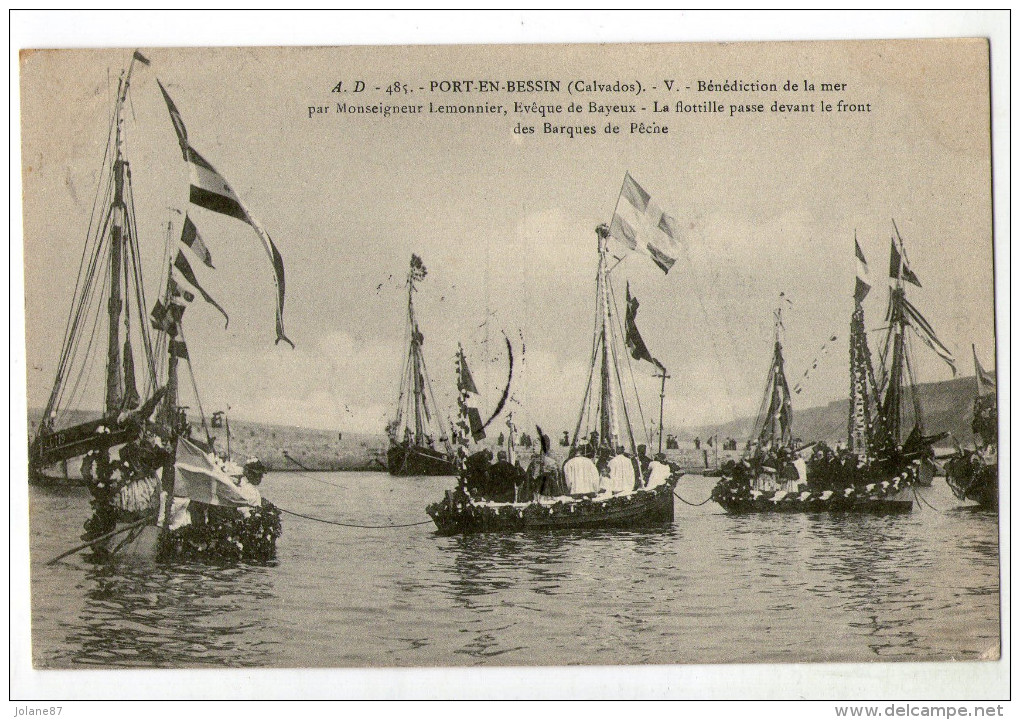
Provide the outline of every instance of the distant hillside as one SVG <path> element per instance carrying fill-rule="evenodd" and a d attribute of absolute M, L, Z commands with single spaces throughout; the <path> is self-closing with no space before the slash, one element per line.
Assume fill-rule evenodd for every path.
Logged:
<path fill-rule="evenodd" d="M 948 432 L 965 444 L 971 440 L 972 407 L 975 389 L 975 377 L 969 376 L 940 382 L 923 384 L 918 387 L 926 431 L 933 434 L 937 432 Z M 839 400 L 820 407 L 806 408 L 794 407 L 794 434 L 806 441 L 823 440 L 831 444 L 840 441 L 845 443 L 849 406 L 849 400 Z M 747 417 L 727 424 L 695 428 L 685 432 L 684 436 L 698 436 L 705 438 L 716 433 L 723 437 L 733 437 L 742 442 L 750 436 L 755 418 Z"/>
<path fill-rule="evenodd" d="M 301 467 L 317 470 L 372 470 L 384 467 L 387 442 L 385 435 L 345 433 L 316 429 L 235 420 L 231 420 L 231 452 L 233 457 L 242 461 L 249 457 L 259 457 L 270 470 L 297 470 Z M 969 443 L 972 437 L 971 424 L 975 381 L 973 377 L 964 377 L 946 381 L 919 386 L 926 428 L 929 433 L 947 431 L 964 443 Z M 795 435 L 807 441 L 824 440 L 830 443 L 845 442 L 849 401 L 840 400 L 821 407 L 794 409 Z M 672 459 L 688 466 L 701 462 L 701 455 L 692 451 L 691 441 L 695 436 L 705 439 L 714 434 L 737 439 L 739 450 L 750 433 L 755 418 L 745 418 L 726 424 L 685 429 L 680 436 L 682 449 L 672 453 Z M 226 448 L 226 428 L 210 429 L 218 448 Z M 34 436 L 41 410 L 35 409 L 29 412 L 29 433 Z M 201 437 L 203 433 L 195 418 L 192 418 L 195 434 Z M 554 440 L 553 454 L 562 454 L 563 450 Z M 702 456 L 707 463 L 712 453 Z M 70 463 L 73 473 L 78 463 Z M 78 421 L 88 418 L 83 413 Z"/>
<path fill-rule="evenodd" d="M 386 436 L 343 432 L 342 438 L 338 432 L 290 426 L 283 426 L 230 419 L 231 440 L 230 445 L 232 457 L 243 462 L 247 457 L 258 457 L 270 470 L 300 470 L 299 466 L 287 457 L 292 458 L 305 467 L 317 470 L 359 470 L 380 469 L 380 463 L 385 464 L 387 441 Z M 226 449 L 226 428 L 210 428 L 210 432 L 216 440 L 216 448 Z M 42 410 L 37 408 L 29 411 L 29 438 L 34 436 Z M 86 413 L 71 413 L 65 424 L 69 425 L 95 417 Z M 204 437 L 199 420 L 192 416 L 193 433 L 198 437 Z M 73 475 L 80 463 L 73 462 L 68 464 Z"/>

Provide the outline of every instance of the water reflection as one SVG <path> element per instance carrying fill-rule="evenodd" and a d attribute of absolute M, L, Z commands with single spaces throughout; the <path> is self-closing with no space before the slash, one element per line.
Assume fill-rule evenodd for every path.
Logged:
<path fill-rule="evenodd" d="M 125 667 L 261 666 L 273 648 L 257 605 L 274 599 L 269 568 L 248 566 L 158 565 L 148 563 L 115 562 L 91 566 L 79 585 L 85 600 L 77 622 L 66 636 L 65 647 L 71 650 L 66 659 L 72 664 Z"/>

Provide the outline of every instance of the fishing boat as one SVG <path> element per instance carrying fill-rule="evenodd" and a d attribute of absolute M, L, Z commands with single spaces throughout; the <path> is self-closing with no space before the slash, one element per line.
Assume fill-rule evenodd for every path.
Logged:
<path fill-rule="evenodd" d="M 422 350 L 424 339 L 416 318 L 413 301 L 417 283 L 426 277 L 427 269 L 419 256 L 412 253 L 406 285 L 408 294 L 407 308 L 408 352 L 403 365 L 395 417 L 387 426 L 389 445 L 387 453 L 387 470 L 393 476 L 433 476 L 452 475 L 455 471 L 452 446 L 442 418 L 439 414 Z"/>
<path fill-rule="evenodd" d="M 851 389 L 846 449 L 831 449 L 822 441 L 799 448 L 791 447 L 792 406 L 783 368 L 782 348 L 777 335 L 763 408 L 765 420 L 759 425 L 758 450 L 738 462 L 731 461 L 722 465 L 722 478 L 714 488 L 711 497 L 728 512 L 736 514 L 764 512 L 843 512 L 898 513 L 911 511 L 916 486 L 930 483 L 935 471 L 932 444 L 947 435 L 926 435 L 909 353 L 908 330 L 956 370 L 952 355 L 936 336 L 929 323 L 905 296 L 905 283 L 921 286 L 907 262 L 902 240 L 894 223 L 896 234 L 891 243 L 890 290 L 886 314 L 885 335 L 879 358 L 879 374 L 876 380 L 864 322 L 863 301 L 871 287 L 864 254 L 854 239 L 858 267 L 850 329 L 850 363 Z M 912 428 L 904 440 L 903 428 L 908 419 Z"/>
<path fill-rule="evenodd" d="M 945 464 L 947 482 L 957 499 L 973 501 L 985 509 L 998 510 L 998 460 L 997 445 L 998 435 L 996 378 L 994 374 L 984 370 L 977 358 L 976 349 L 972 346 L 975 368 L 976 389 L 973 407 L 972 430 L 974 434 L 975 446 L 973 450 L 961 448 Z"/>
<path fill-rule="evenodd" d="M 184 367 L 200 414 L 201 406 L 184 331 L 183 313 L 198 294 L 226 316 L 226 312 L 200 285 L 190 257 L 213 269 L 211 254 L 197 227 L 219 213 L 245 222 L 254 230 L 273 264 L 277 311 L 277 341 L 288 341 L 283 330 L 283 260 L 265 230 L 253 219 L 224 179 L 192 146 L 180 114 L 163 85 L 156 79 L 191 176 L 189 204 L 181 213 L 179 240 L 168 221 L 164 241 L 147 243 L 140 235 L 125 139 L 130 130 L 123 117 L 136 71 L 151 66 L 148 59 L 137 51 L 121 74 L 97 190 L 96 210 L 86 232 L 84 252 L 53 387 L 29 451 L 29 478 L 47 477 L 47 468 L 81 458 L 81 478 L 89 492 L 92 514 L 84 523 L 83 543 L 60 557 L 86 549 L 100 560 L 128 550 L 167 559 L 224 560 L 266 560 L 274 557 L 281 513 L 257 490 L 264 469 L 255 458 L 240 465 L 216 449 L 202 414 L 203 439 L 195 433 L 180 391 Z M 149 310 L 143 278 L 158 271 L 161 294 Z M 102 383 L 89 382 L 92 367 L 104 366 Z"/>
<path fill-rule="evenodd" d="M 627 292 L 626 332 L 622 328 L 610 274 L 620 261 L 610 252 L 610 240 L 615 237 L 630 249 L 643 250 L 666 272 L 677 256 L 673 221 L 650 202 L 648 194 L 627 174 L 611 227 L 603 224 L 596 229 L 598 260 L 596 287 L 596 324 L 587 386 L 570 445 L 567 462 L 563 467 L 549 455 L 549 438 L 536 426 L 539 447 L 525 472 L 518 469 L 510 502 L 474 494 L 475 473 L 487 471 L 484 464 L 471 466 L 478 455 L 466 451 L 471 435 L 471 388 L 465 388 L 463 353 L 459 357 L 460 419 L 453 434 L 458 451 L 459 487 L 426 509 L 442 535 L 477 533 L 646 527 L 671 523 L 674 518 L 674 490 L 682 473 L 658 454 L 649 473 L 638 459 L 644 447 L 637 444 L 624 391 L 618 353 L 623 336 L 632 358 L 650 362 L 665 376 L 665 367 L 651 356 L 636 327 L 637 300 Z M 577 461 L 588 469 L 574 474 L 571 464 Z M 495 474 L 499 463 L 487 469 Z M 515 477 L 509 468 L 505 476 Z"/>

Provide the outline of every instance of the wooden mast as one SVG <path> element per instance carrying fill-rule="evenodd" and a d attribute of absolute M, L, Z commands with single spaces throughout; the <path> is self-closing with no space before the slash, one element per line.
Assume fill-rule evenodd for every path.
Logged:
<path fill-rule="evenodd" d="M 611 452 L 615 452 L 621 441 L 618 411 L 618 400 L 614 381 L 616 357 L 612 324 L 612 302 L 608 280 L 608 244 L 609 230 L 601 225 L 597 230 L 599 245 L 599 259 L 598 282 L 600 290 L 600 301 L 602 309 L 601 322 L 602 363 L 601 372 L 600 431 L 604 443 L 608 445 Z"/>

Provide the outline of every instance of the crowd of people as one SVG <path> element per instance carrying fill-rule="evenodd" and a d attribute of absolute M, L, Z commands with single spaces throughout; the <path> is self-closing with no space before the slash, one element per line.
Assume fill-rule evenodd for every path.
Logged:
<path fill-rule="evenodd" d="M 644 445 L 638 445 L 636 455 L 626 453 L 621 445 L 613 452 L 609 447 L 595 448 L 594 452 L 586 445 L 572 450 L 563 466 L 549 454 L 548 440 L 544 438 L 539 452 L 535 454 L 526 468 L 519 462 L 510 462 L 506 451 L 498 450 L 494 462 L 492 450 L 484 449 L 466 458 L 461 488 L 474 498 L 495 502 L 531 502 L 541 497 L 593 497 L 602 493 L 618 494 L 654 487 L 664 482 L 677 468 L 668 463 L 662 452 L 650 458 Z"/>

